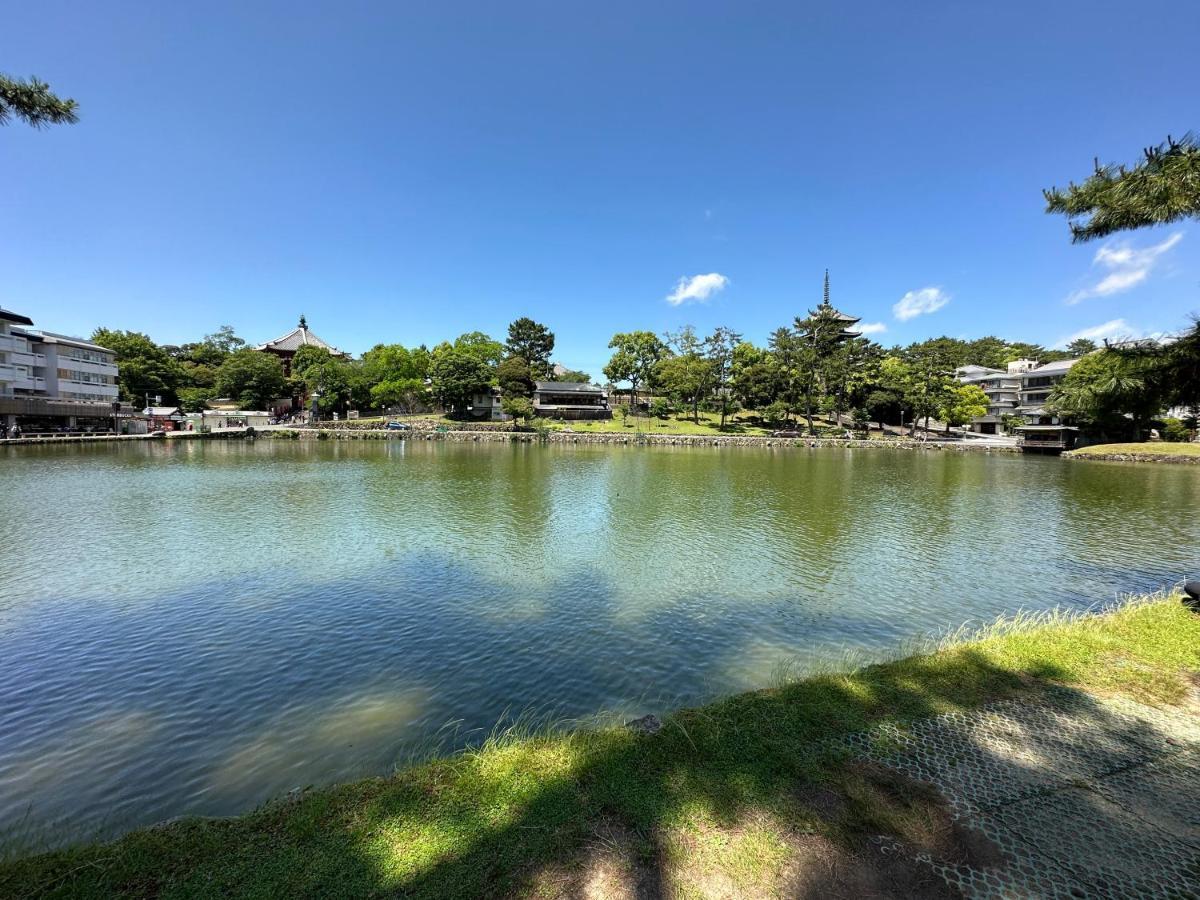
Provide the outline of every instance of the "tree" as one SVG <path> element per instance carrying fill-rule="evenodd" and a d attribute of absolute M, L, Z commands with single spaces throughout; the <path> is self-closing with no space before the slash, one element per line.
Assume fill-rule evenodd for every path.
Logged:
<path fill-rule="evenodd" d="M 1001 416 L 1001 424 L 1004 431 L 1010 435 L 1016 432 L 1022 426 L 1026 424 L 1026 420 L 1023 416 L 1013 413 L 1008 413 Z"/>
<path fill-rule="evenodd" d="M 290 366 L 293 376 L 303 379 L 306 371 L 310 368 L 322 365 L 332 357 L 329 351 L 316 345 L 305 344 L 298 348 L 292 357 Z"/>
<path fill-rule="evenodd" d="M 916 420 L 924 418 L 924 429 L 928 432 L 930 418 L 937 415 L 950 404 L 952 395 L 959 383 L 953 376 L 953 369 L 962 364 L 953 342 L 942 339 L 935 339 L 908 346 L 901 354 L 905 367 L 901 377 L 902 389 L 906 403 L 913 412 L 913 424 L 912 433 L 915 437 Z"/>
<path fill-rule="evenodd" d="M 1087 338 L 1078 338 L 1066 344 L 1066 351 L 1073 357 L 1082 357 L 1098 349 L 1095 341 Z"/>
<path fill-rule="evenodd" d="M 782 401 L 775 401 L 762 409 L 762 416 L 767 423 L 774 424 L 787 424 L 789 421 L 789 416 L 790 412 L 787 404 Z"/>
<path fill-rule="evenodd" d="M 421 406 L 427 394 L 425 383 L 428 371 L 430 354 L 424 346 L 409 349 L 399 344 L 379 344 L 363 354 L 362 363 L 363 377 L 367 385 L 372 405 L 384 408 L 399 407 L 406 413 L 413 413 Z"/>
<path fill-rule="evenodd" d="M 733 396 L 743 407 L 760 411 L 775 401 L 779 393 L 779 378 L 774 356 L 766 349 L 760 348 L 747 341 L 743 341 L 734 348 L 730 385 Z"/>
<path fill-rule="evenodd" d="M 664 357 L 667 348 L 657 336 L 647 330 L 615 334 L 607 346 L 615 351 L 609 362 L 603 369 L 605 376 L 613 382 L 629 382 L 631 386 L 631 403 L 636 404 L 638 388 L 648 383 L 654 378 L 656 364 Z"/>
<path fill-rule="evenodd" d="M 868 393 L 864 400 L 862 409 L 870 418 L 878 423 L 882 432 L 885 420 L 892 420 L 899 416 L 903 407 L 903 398 L 901 393 L 895 389 L 885 388 L 878 388 Z"/>
<path fill-rule="evenodd" d="M 789 413 L 797 408 L 802 392 L 802 375 L 804 370 L 805 354 L 798 333 L 791 328 L 780 327 L 770 335 L 768 345 L 775 364 L 775 376 L 777 380 L 777 399 L 784 404 Z"/>
<path fill-rule="evenodd" d="M 276 356 L 251 349 L 242 349 L 231 354 L 217 371 L 215 387 L 219 395 L 233 399 L 242 409 L 255 410 L 267 409 L 274 400 L 284 395 L 288 388 L 281 362 Z"/>
<path fill-rule="evenodd" d="M 306 392 L 311 396 L 316 396 L 319 409 L 323 411 L 336 411 L 343 414 L 350 408 L 357 408 L 370 405 L 372 397 L 370 385 L 363 364 L 335 356 L 324 350 L 304 356 L 302 368 L 297 371 L 293 357 L 293 373 L 302 379 Z"/>
<path fill-rule="evenodd" d="M 1125 230 L 1169 223 L 1189 218 L 1200 218 L 1200 145 L 1192 134 L 1186 134 L 1179 142 L 1168 136 L 1166 143 L 1143 150 L 1143 161 L 1130 168 L 1123 165 L 1102 166 L 1095 160 L 1093 174 L 1080 184 L 1069 183 L 1067 190 L 1051 188 L 1043 192 L 1047 203 L 1046 212 L 1067 216 L 1073 242 L 1084 242 Z"/>
<path fill-rule="evenodd" d="M 1173 340 L 1163 343 L 1141 342 L 1113 347 L 1107 350 L 1140 366 L 1152 392 L 1161 399 L 1164 407 L 1178 406 L 1193 409 L 1200 407 L 1200 319 L 1196 319 L 1191 329 L 1175 336 Z"/>
<path fill-rule="evenodd" d="M 1046 409 L 1069 419 L 1098 436 L 1111 438 L 1132 436 L 1139 441 L 1148 429 L 1150 423 L 1166 405 L 1154 378 L 1154 360 L 1147 357 L 1128 357 L 1109 349 L 1083 357 L 1071 368 L 1063 379 L 1051 392 L 1046 403 Z"/>
<path fill-rule="evenodd" d="M 949 432 L 951 426 L 962 426 L 974 419 L 988 414 L 988 398 L 985 392 L 977 385 L 962 384 L 955 388 L 949 389 L 943 395 L 938 415 L 946 425 L 946 431 Z"/>
<path fill-rule="evenodd" d="M 146 403 L 146 397 L 162 396 L 164 403 L 171 404 L 178 400 L 178 390 L 184 378 L 182 366 L 144 333 L 113 330 L 101 327 L 95 330 L 91 336 L 91 341 L 114 352 L 119 369 L 119 389 L 121 399 L 139 407 Z"/>
<path fill-rule="evenodd" d="M 829 399 L 829 409 L 834 421 L 839 422 L 844 411 L 863 402 L 876 379 L 878 367 L 883 355 L 882 348 L 868 339 L 857 337 L 844 341 L 830 356 L 825 364 L 824 387 Z"/>
<path fill-rule="evenodd" d="M 1004 369 L 1009 361 L 1010 345 L 1001 338 L 994 336 L 986 336 L 967 343 L 967 350 L 963 365 L 972 364 L 991 368 Z"/>
<path fill-rule="evenodd" d="M 37 129 L 52 124 L 74 124 L 78 119 L 76 112 L 78 105 L 74 99 L 61 99 L 51 91 L 48 84 L 32 76 L 28 81 L 0 74 L 0 125 L 6 125 L 15 117 Z"/>
<path fill-rule="evenodd" d="M 710 393 L 713 381 L 712 362 L 705 354 L 705 343 L 698 338 L 693 327 L 689 325 L 676 332 L 667 334 L 667 343 L 671 352 L 659 360 L 654 371 L 654 379 L 661 389 L 678 402 L 692 408 L 693 421 L 697 424 L 700 401 Z"/>
<path fill-rule="evenodd" d="M 533 379 L 530 365 L 523 357 L 511 356 L 501 362 L 497 370 L 497 378 L 498 384 L 504 396 L 522 397 L 527 398 L 532 396 L 534 389 Z"/>
<path fill-rule="evenodd" d="M 422 379 L 427 376 L 430 360 L 430 353 L 424 346 L 409 349 L 400 344 L 378 344 L 363 354 L 362 363 L 368 378 L 372 383 L 398 379 Z"/>
<path fill-rule="evenodd" d="M 482 332 L 474 331 L 459 336 L 455 340 L 453 345 L 455 349 L 466 352 L 492 368 L 497 367 L 504 355 L 504 345 Z"/>
<path fill-rule="evenodd" d="M 465 413 L 467 404 L 473 395 L 489 390 L 491 386 L 492 369 L 483 358 L 470 350 L 443 344 L 434 350 L 429 371 L 433 395 L 446 409 L 461 415 Z"/>
<path fill-rule="evenodd" d="M 192 413 L 199 412 L 208 408 L 208 402 L 216 397 L 216 391 L 210 387 L 187 387 L 178 389 L 179 404 L 183 411 Z"/>
<path fill-rule="evenodd" d="M 555 335 L 545 326 L 527 317 L 521 317 L 512 322 L 508 327 L 508 337 L 505 348 L 509 356 L 525 359 L 534 379 L 544 379 L 548 377 L 551 369 L 550 358 L 555 345 Z"/>
<path fill-rule="evenodd" d="M 741 335 L 724 326 L 718 326 L 704 342 L 706 356 L 709 363 L 709 372 L 712 382 L 712 387 L 717 393 L 721 407 L 720 427 L 724 429 L 729 408 L 730 393 L 729 384 L 732 371 L 735 349 L 741 341 Z"/>
<path fill-rule="evenodd" d="M 370 396 L 373 405 L 384 409 L 396 407 L 406 414 L 413 414 L 419 410 L 428 392 L 424 379 L 416 378 L 397 378 L 379 382 L 370 386 Z"/>
<path fill-rule="evenodd" d="M 205 336 L 200 347 L 211 348 L 217 352 L 226 356 L 243 348 L 246 342 L 238 336 L 231 325 L 223 325 L 215 332 Z"/>
<path fill-rule="evenodd" d="M 804 400 L 805 414 L 810 434 L 814 434 L 813 413 L 813 402 L 829 379 L 831 362 L 842 344 L 850 338 L 845 329 L 847 323 L 831 305 L 829 299 L 829 280 L 826 272 L 824 298 L 815 310 L 810 310 L 806 318 L 795 318 L 795 329 L 799 338 L 795 350 L 799 373 L 799 385 Z"/>
<path fill-rule="evenodd" d="M 1166 143 L 1143 151 L 1144 160 L 1131 169 L 1121 166 L 1101 167 L 1096 159 L 1094 174 L 1079 186 L 1071 183 L 1066 191 L 1046 190 L 1047 212 L 1067 215 L 1075 243 L 1126 230 L 1200 217 L 1200 145 L 1190 132 L 1177 142 L 1169 136 Z M 1200 319 L 1190 329 L 1168 345 L 1136 345 L 1108 349 L 1133 366 L 1133 379 L 1142 379 L 1147 393 L 1159 403 L 1197 408 L 1200 404 Z M 1082 384 L 1071 384 L 1070 374 L 1086 361 L 1085 374 L 1101 364 L 1091 354 L 1074 366 L 1064 382 L 1057 402 L 1088 407 L 1110 391 L 1089 389 Z M 1125 376 L 1119 373 L 1101 381 L 1116 390 Z M 1082 216 L 1091 216 L 1085 223 L 1075 221 Z"/>
<path fill-rule="evenodd" d="M 527 423 L 534 417 L 534 407 L 532 402 L 528 397 L 520 396 L 507 396 L 502 398 L 501 405 L 503 412 L 515 419 L 520 419 Z"/>

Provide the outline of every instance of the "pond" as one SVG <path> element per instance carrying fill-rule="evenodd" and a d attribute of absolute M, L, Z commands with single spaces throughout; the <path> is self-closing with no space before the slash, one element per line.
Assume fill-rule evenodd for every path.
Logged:
<path fill-rule="evenodd" d="M 655 712 L 774 682 L 852 651 L 880 656 L 904 640 L 1021 609 L 1080 607 L 1172 583 L 1200 569 L 1200 468 L 896 450 L 738 449 L 382 442 L 286 442 L 262 440 L 0 448 L 0 832 L 0 844 L 100 837 L 183 814 L 224 815 L 244 811 L 291 789 L 386 772 L 421 754 L 477 739 L 504 717 L 574 719 Z"/>

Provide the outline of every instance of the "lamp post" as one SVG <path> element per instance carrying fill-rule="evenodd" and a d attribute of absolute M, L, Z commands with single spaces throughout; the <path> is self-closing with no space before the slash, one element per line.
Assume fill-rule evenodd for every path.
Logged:
<path fill-rule="evenodd" d="M 319 390 L 314 390 L 311 395 L 311 420 L 314 427 L 317 423 L 319 418 L 319 399 L 321 395 Z"/>

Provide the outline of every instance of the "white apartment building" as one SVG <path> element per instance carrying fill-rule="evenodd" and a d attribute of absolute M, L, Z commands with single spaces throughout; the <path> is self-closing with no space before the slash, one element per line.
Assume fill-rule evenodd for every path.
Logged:
<path fill-rule="evenodd" d="M 32 325 L 32 319 L 0 308 L 0 397 L 12 397 L 16 388 L 29 389 L 35 387 L 32 372 L 36 358 L 24 337 L 14 337 L 13 329 Z"/>
<path fill-rule="evenodd" d="M 1008 363 L 1006 370 L 970 365 L 959 368 L 954 374 L 962 383 L 978 385 L 988 397 L 988 414 L 972 420 L 971 429 L 980 433 L 995 434 L 1003 433 L 1004 416 L 1020 415 L 1029 424 L 1058 424 L 1057 420 L 1047 414 L 1043 406 L 1052 389 L 1078 360 L 1074 359 L 1058 361 L 1039 365 L 1033 360 L 1021 359 Z"/>
<path fill-rule="evenodd" d="M 972 384 L 981 388 L 988 397 L 988 409 L 985 415 L 972 420 L 971 429 L 984 434 L 1004 434 L 1004 417 L 1016 414 L 1019 407 L 1023 373 L 1037 366 L 1035 361 L 1022 359 L 1009 363 L 1006 370 L 973 365 L 962 366 L 954 374 L 963 384 Z"/>
<path fill-rule="evenodd" d="M 79 339 L 47 332 L 30 332 L 26 334 L 35 356 L 45 359 L 40 368 L 35 364 L 33 371 L 35 381 L 44 383 L 45 396 L 60 399 L 110 403 L 118 398 L 117 376 L 118 370 L 113 351 Z"/>
<path fill-rule="evenodd" d="M 1044 406 L 1050 394 L 1056 385 L 1062 380 L 1079 359 L 1067 359 L 1044 364 L 1023 373 L 1020 400 L 1017 412 L 1025 418 L 1029 425 L 1057 425 L 1061 424 L 1058 418 L 1047 413 Z"/>
<path fill-rule="evenodd" d="M 0 308 L 0 424 L 7 429 L 20 420 L 28 420 L 43 427 L 63 418 L 62 426 L 74 427 L 78 419 L 105 420 L 113 417 L 113 405 L 118 399 L 118 369 L 114 352 L 85 340 L 49 332 L 33 330 L 31 318 Z"/>

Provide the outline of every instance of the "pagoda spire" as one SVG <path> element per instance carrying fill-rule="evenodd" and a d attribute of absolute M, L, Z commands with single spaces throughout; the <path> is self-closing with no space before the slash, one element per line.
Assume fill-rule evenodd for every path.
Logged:
<path fill-rule="evenodd" d="M 829 271 L 826 267 L 824 278 L 823 305 L 827 307 L 831 306 L 830 301 Z"/>

